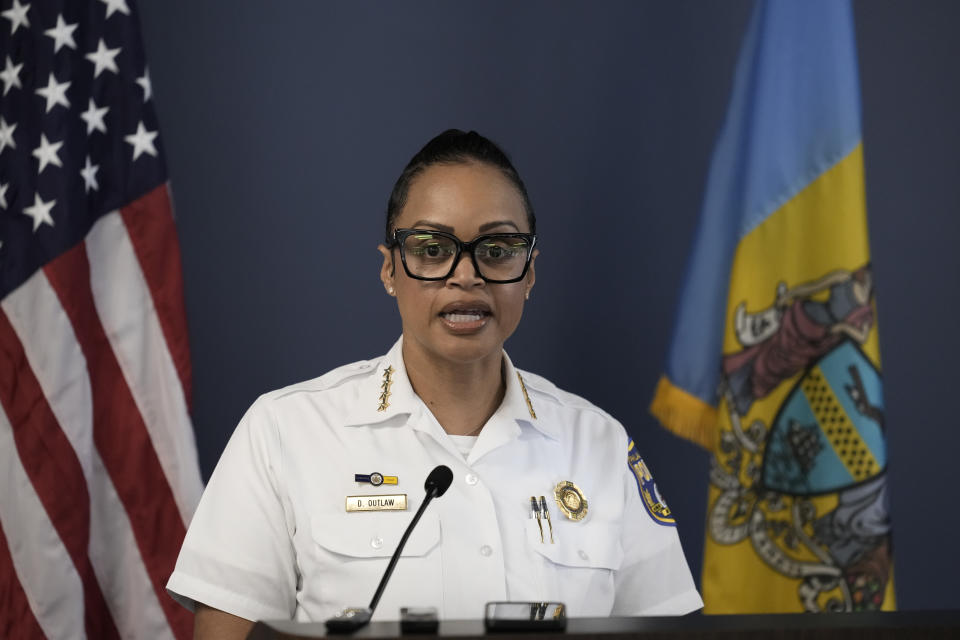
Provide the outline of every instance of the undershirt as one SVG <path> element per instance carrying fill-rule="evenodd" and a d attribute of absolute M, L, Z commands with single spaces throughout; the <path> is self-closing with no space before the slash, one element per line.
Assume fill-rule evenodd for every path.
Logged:
<path fill-rule="evenodd" d="M 454 435 L 448 434 L 451 439 L 458 450 L 466 460 L 469 455 L 479 436 Z"/>

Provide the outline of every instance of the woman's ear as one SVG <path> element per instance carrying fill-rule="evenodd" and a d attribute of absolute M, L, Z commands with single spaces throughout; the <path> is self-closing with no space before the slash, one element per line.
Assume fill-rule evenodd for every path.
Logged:
<path fill-rule="evenodd" d="M 384 245 L 380 244 L 377 249 L 383 256 L 383 262 L 381 267 L 380 278 L 387 293 L 392 296 L 395 296 L 394 275 L 395 277 L 395 265 L 393 259 L 393 252 Z"/>

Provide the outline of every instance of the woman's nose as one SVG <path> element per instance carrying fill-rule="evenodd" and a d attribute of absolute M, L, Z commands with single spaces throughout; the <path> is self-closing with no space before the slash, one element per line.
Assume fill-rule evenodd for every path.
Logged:
<path fill-rule="evenodd" d="M 458 262 L 455 266 L 454 270 L 447 280 L 449 284 L 463 287 L 476 286 L 484 283 L 476 269 L 470 255 L 464 251 L 459 257 Z"/>

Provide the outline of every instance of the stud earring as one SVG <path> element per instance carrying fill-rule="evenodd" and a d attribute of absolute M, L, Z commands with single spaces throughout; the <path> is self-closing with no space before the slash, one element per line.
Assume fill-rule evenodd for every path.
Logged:
<path fill-rule="evenodd" d="M 395 294 L 395 290 L 393 286 L 388 286 L 387 289 L 388 294 L 392 296 Z"/>

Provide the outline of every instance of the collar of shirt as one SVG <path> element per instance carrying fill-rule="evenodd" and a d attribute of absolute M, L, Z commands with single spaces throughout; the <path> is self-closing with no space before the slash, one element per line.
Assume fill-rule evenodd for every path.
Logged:
<path fill-rule="evenodd" d="M 396 417 L 407 416 L 412 427 L 431 434 L 438 441 L 447 440 L 446 435 L 423 401 L 414 391 L 407 375 L 402 356 L 402 336 L 383 357 L 376 361 L 376 368 L 360 385 L 358 407 L 345 426 L 356 426 L 394 423 L 398 425 L 405 423 L 396 421 Z M 474 459 L 500 445 L 519 436 L 523 427 L 532 428 L 553 440 L 559 436 L 552 426 L 543 420 L 536 418 L 536 407 L 532 402 L 522 380 L 522 374 L 515 368 L 507 353 L 503 352 L 504 372 L 506 383 L 505 395 L 501 404 L 484 426 L 469 459 Z"/>

